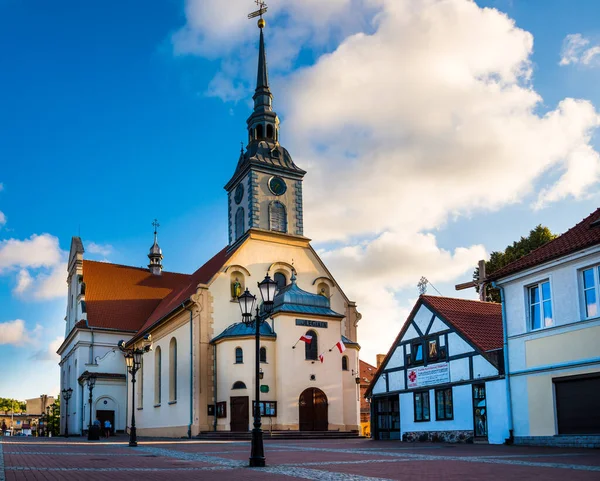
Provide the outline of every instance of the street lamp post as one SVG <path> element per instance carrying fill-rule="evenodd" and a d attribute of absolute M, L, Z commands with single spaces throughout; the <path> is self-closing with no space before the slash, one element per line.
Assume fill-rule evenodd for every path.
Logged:
<path fill-rule="evenodd" d="M 95 385 L 96 381 L 96 376 L 91 374 L 88 378 L 89 398 L 89 415 L 88 436 L 88 440 L 93 440 L 92 431 L 92 411 L 93 393 L 93 389 Z"/>
<path fill-rule="evenodd" d="M 242 315 L 242 322 L 247 326 L 255 325 L 255 393 L 254 416 L 254 427 L 252 431 L 251 446 L 251 454 L 249 460 L 249 467 L 265 467 L 265 461 L 263 439 L 263 433 L 261 427 L 260 398 L 260 325 L 268 316 L 272 310 L 274 297 L 277 291 L 277 283 L 270 278 L 268 273 L 262 282 L 258 283 L 259 290 L 263 301 L 263 313 L 259 314 L 258 305 L 256 308 L 254 320 L 252 314 L 256 300 L 256 297 L 249 292 L 247 288 L 243 294 L 238 299 Z"/>
<path fill-rule="evenodd" d="M 66 405 L 65 407 L 66 411 L 65 432 L 65 438 L 69 437 L 68 427 L 69 423 L 69 411 L 68 407 L 69 403 L 69 399 L 71 398 L 73 391 L 72 387 L 67 389 L 62 389 L 63 398 L 65 401 Z"/>
<path fill-rule="evenodd" d="M 46 408 L 46 421 L 47 425 L 46 430 L 46 437 L 50 437 L 51 435 L 51 431 L 52 427 L 50 415 L 50 408 L 48 405 Z"/>
<path fill-rule="evenodd" d="M 130 435 L 129 446 L 132 447 L 137 447 L 137 437 L 135 421 L 135 377 L 137 372 L 141 366 L 143 354 L 151 350 L 151 345 L 147 344 L 139 348 L 125 348 L 126 344 L 124 340 L 120 340 L 118 344 L 119 349 L 124 353 L 124 355 L 128 371 L 132 377 L 132 394 L 131 417 Z M 147 335 L 144 339 L 144 341 L 150 341 L 150 335 Z"/>

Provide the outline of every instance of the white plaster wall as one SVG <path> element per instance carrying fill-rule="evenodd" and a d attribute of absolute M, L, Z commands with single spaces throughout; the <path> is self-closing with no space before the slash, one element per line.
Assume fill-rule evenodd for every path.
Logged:
<path fill-rule="evenodd" d="M 385 380 L 383 376 L 380 376 L 377 380 L 372 390 L 373 394 L 378 394 L 386 392 L 386 384 Z"/>
<path fill-rule="evenodd" d="M 473 379 L 489 377 L 498 375 L 498 370 L 486 359 L 482 355 L 477 355 L 473 357 Z"/>
<path fill-rule="evenodd" d="M 436 316 L 430 330 L 430 333 L 435 333 L 447 330 L 448 326 Z"/>
<path fill-rule="evenodd" d="M 430 421 L 422 422 L 414 422 L 414 408 L 413 393 L 400 393 L 401 435 L 406 432 L 421 431 L 462 430 L 473 430 L 472 391 L 471 385 L 452 386 L 453 403 L 454 409 L 454 420 L 436 421 L 435 402 L 435 391 L 433 388 L 429 390 L 430 404 Z"/>
<path fill-rule="evenodd" d="M 508 420 L 508 413 L 506 391 L 506 379 L 491 381 L 485 383 L 486 389 L 486 400 L 488 416 L 487 415 L 488 431 L 488 442 L 491 444 L 503 444 L 505 440 L 509 437 Z"/>
<path fill-rule="evenodd" d="M 182 426 L 190 424 L 190 384 L 191 368 L 189 352 L 190 348 L 190 337 L 189 324 L 185 323 L 176 329 L 163 335 L 160 339 L 153 333 L 152 338 L 153 351 L 144 354 L 143 371 L 143 409 L 137 409 L 138 402 L 136 399 L 136 425 L 140 428 L 158 428 L 174 426 Z M 170 363 L 169 354 L 170 341 L 174 336 L 177 341 L 177 401 L 171 401 L 169 394 L 169 381 Z M 161 402 L 159 406 L 154 405 L 155 395 L 154 376 L 156 347 L 161 347 Z M 130 378 L 128 378 L 128 391 L 129 407 L 131 404 L 131 385 Z M 136 382 L 139 377 L 139 371 L 136 377 Z"/>
<path fill-rule="evenodd" d="M 600 252 L 594 252 L 594 249 L 589 249 L 587 255 L 556 265 L 549 263 L 546 268 L 510 281 L 501 283 L 505 290 L 505 296 L 507 324 L 507 332 L 509 337 L 529 332 L 527 317 L 526 287 L 539 281 L 550 279 L 554 322 L 555 326 L 569 324 L 583 319 L 582 299 L 578 273 L 581 269 L 600 263 Z"/>
<path fill-rule="evenodd" d="M 468 380 L 470 375 L 468 358 L 463 358 L 450 361 L 450 378 L 451 382 L 456 382 L 464 380 Z"/>
<path fill-rule="evenodd" d="M 408 341 L 420 337 L 417 331 L 411 323 L 404 334 L 402 338 L 402 341 Z"/>
<path fill-rule="evenodd" d="M 405 389 L 404 374 L 404 370 L 396 371 L 388 373 L 389 379 L 389 391 L 396 391 Z"/>
<path fill-rule="evenodd" d="M 457 355 L 474 351 L 474 349 L 456 333 L 453 332 L 448 334 L 448 352 L 449 356 Z"/>
<path fill-rule="evenodd" d="M 390 369 L 398 367 L 404 367 L 404 359 L 403 348 L 402 346 L 398 346 L 390 358 L 385 367 L 386 369 Z"/>
<path fill-rule="evenodd" d="M 433 317 L 433 313 L 425 305 L 421 305 L 421 306 L 413 318 L 413 322 L 416 324 L 424 335 Z"/>

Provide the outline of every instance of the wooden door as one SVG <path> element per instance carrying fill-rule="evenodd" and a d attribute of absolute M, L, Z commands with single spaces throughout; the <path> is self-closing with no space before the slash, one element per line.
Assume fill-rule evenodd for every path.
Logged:
<path fill-rule="evenodd" d="M 324 392 L 316 388 L 308 388 L 300 394 L 299 403 L 299 425 L 300 431 L 328 431 L 328 407 L 327 398 Z"/>
<path fill-rule="evenodd" d="M 249 398 L 248 396 L 241 397 L 230 397 L 230 411 L 231 415 L 230 424 L 230 430 L 234 432 L 245 432 L 249 431 Z"/>

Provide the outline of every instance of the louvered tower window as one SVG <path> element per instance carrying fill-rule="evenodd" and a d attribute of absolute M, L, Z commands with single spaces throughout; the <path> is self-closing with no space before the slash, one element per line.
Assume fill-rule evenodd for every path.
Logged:
<path fill-rule="evenodd" d="M 269 218 L 270 230 L 280 232 L 287 232 L 287 218 L 285 208 L 281 202 L 275 201 L 270 204 L 269 209 Z"/>

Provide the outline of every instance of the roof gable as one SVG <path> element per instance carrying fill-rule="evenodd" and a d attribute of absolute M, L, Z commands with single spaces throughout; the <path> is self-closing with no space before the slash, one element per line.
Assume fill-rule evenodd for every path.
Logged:
<path fill-rule="evenodd" d="M 444 323 L 454 327 L 458 334 L 475 347 L 482 353 L 503 348 L 502 316 L 501 305 L 496 303 L 425 295 L 421 295 L 415 305 L 379 367 L 374 378 L 366 392 L 365 397 L 370 394 L 387 365 L 396 353 L 398 343 L 404 340 L 416 339 L 426 335 L 428 329 L 432 331 L 437 319 Z M 432 312 L 433 316 L 428 327 L 420 333 L 415 329 L 413 322 L 417 316 L 424 317 L 421 308 L 423 307 Z"/>
<path fill-rule="evenodd" d="M 509 264 L 495 272 L 487 276 L 487 280 L 496 280 L 518 272 L 570 254 L 586 248 L 600 244 L 600 208 L 594 212 L 563 234 L 526 255 Z"/>

